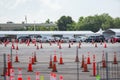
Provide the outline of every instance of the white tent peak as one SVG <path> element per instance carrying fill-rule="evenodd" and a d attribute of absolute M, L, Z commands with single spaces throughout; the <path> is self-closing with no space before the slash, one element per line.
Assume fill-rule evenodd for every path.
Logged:
<path fill-rule="evenodd" d="M 103 31 L 101 28 L 100 28 L 98 32 L 95 33 L 100 34 L 102 35 Z"/>

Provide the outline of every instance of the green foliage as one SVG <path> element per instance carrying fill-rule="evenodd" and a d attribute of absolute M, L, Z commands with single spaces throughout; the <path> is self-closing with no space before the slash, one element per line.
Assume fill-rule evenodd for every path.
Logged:
<path fill-rule="evenodd" d="M 58 29 L 61 31 L 72 30 L 74 29 L 72 29 L 73 25 L 72 27 L 73 24 L 73 21 L 71 17 L 69 16 L 62 16 L 57 22 Z"/>
<path fill-rule="evenodd" d="M 67 16 L 61 16 L 60 19 L 59 19 L 54 23 L 58 25 L 54 26 L 35 26 L 35 30 L 38 31 L 58 31 L 56 30 L 63 31 L 73 31 L 86 30 L 90 30 L 94 32 L 97 32 L 100 28 L 104 30 L 111 28 L 120 28 L 120 17 L 114 18 L 113 18 L 109 15 L 104 13 L 100 15 L 89 16 L 85 17 L 81 16 L 78 21 L 78 22 L 73 21 L 72 18 L 73 17 Z M 32 31 L 34 30 L 34 26 L 29 26 L 25 28 L 27 29 L 25 30 Z M 51 19 L 48 19 L 44 22 L 47 24 L 53 23 L 49 20 Z"/>
<path fill-rule="evenodd" d="M 80 30 L 90 30 L 94 32 L 97 32 L 101 27 L 104 31 L 105 30 L 109 28 L 120 28 L 120 18 L 115 18 L 115 19 L 110 16 L 109 15 L 104 13 L 105 14 L 98 15 L 90 16 L 83 18 L 85 17 L 80 17 L 78 22 L 76 26 L 77 29 Z"/>

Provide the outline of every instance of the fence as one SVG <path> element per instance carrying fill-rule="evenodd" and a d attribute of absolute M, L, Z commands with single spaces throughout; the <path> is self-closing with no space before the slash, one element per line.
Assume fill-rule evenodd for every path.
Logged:
<path fill-rule="evenodd" d="M 97 65 L 97 74 L 100 75 L 101 79 L 102 80 L 120 80 L 120 61 L 118 61 L 118 64 L 113 64 L 113 61 L 108 61 L 107 64 L 106 68 L 103 68 L 102 66 L 102 62 L 98 62 Z"/>

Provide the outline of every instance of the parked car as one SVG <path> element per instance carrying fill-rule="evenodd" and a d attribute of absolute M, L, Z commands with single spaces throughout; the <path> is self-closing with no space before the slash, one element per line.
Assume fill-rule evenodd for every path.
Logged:
<path fill-rule="evenodd" d="M 12 39 L 11 37 L 0 37 L 0 42 L 3 42 L 10 41 L 11 43 Z"/>
<path fill-rule="evenodd" d="M 22 36 L 18 38 L 18 41 L 27 42 L 25 41 L 30 40 L 31 42 L 31 40 L 30 36 Z"/>
<path fill-rule="evenodd" d="M 73 37 L 69 36 L 65 36 L 61 38 L 61 41 L 66 42 L 76 42 L 76 39 Z"/>
<path fill-rule="evenodd" d="M 84 36 L 78 36 L 77 38 L 76 36 L 76 41 L 78 42 L 82 41 L 80 42 L 83 42 L 88 38 Z"/>
<path fill-rule="evenodd" d="M 105 39 L 103 35 L 99 35 L 101 36 L 90 36 L 84 41 L 87 42 L 92 42 L 92 41 L 96 42 L 100 42 L 103 41 L 101 42 L 105 41 Z"/>
<path fill-rule="evenodd" d="M 120 42 L 120 36 L 111 36 L 110 38 L 110 42 Z"/>
<path fill-rule="evenodd" d="M 48 36 L 43 36 L 42 39 L 42 41 L 47 42 L 54 42 L 54 40 L 55 42 L 54 37 Z"/>
<path fill-rule="evenodd" d="M 55 42 L 56 41 L 60 41 L 60 37 L 54 37 Z"/>

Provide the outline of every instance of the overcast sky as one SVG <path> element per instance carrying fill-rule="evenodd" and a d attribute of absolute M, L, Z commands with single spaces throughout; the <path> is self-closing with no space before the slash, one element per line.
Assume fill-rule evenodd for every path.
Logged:
<path fill-rule="evenodd" d="M 52 22 L 57 21 L 60 17 L 64 15 L 69 16 L 70 16 L 74 19 L 72 20 L 78 21 L 79 17 L 82 16 L 86 17 L 86 16 L 98 14 L 107 13 L 111 16 L 114 17 L 120 17 L 120 0 L 0 0 L 0 23 L 6 23 L 7 21 L 11 21 L 17 23 L 22 23 L 20 22 L 25 21 L 25 16 L 27 16 L 27 22 L 30 23 L 37 22 L 35 23 L 40 23 L 44 22 L 49 18 Z"/>

